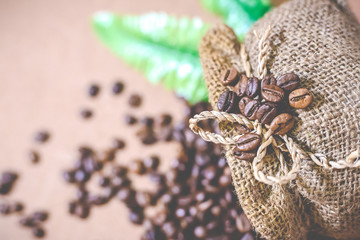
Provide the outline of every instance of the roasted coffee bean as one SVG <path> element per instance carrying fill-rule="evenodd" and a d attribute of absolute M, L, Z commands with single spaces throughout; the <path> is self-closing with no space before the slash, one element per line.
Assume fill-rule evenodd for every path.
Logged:
<path fill-rule="evenodd" d="M 126 145 L 125 141 L 121 139 L 114 139 L 112 144 L 113 146 L 113 148 L 117 149 L 121 150 L 119 149 L 124 149 Z"/>
<path fill-rule="evenodd" d="M 0 183 L 0 193 L 1 195 L 5 195 L 9 193 L 10 192 L 12 187 L 12 183 Z"/>
<path fill-rule="evenodd" d="M 158 117 L 157 121 L 160 127 L 161 126 L 169 126 L 167 125 L 171 124 L 172 120 L 172 116 L 169 114 L 161 114 L 159 118 Z"/>
<path fill-rule="evenodd" d="M 226 175 L 221 175 L 219 178 L 219 184 L 221 187 L 225 187 L 230 185 L 231 183 L 231 177 Z"/>
<path fill-rule="evenodd" d="M 125 176 L 119 177 L 121 176 L 116 176 L 111 179 L 111 183 L 114 187 L 121 188 L 126 187 L 131 185 L 131 181 Z"/>
<path fill-rule="evenodd" d="M 80 159 L 83 159 L 91 155 L 93 155 L 94 151 L 89 147 L 85 146 L 80 146 L 78 150 L 80 154 Z"/>
<path fill-rule="evenodd" d="M 120 189 L 118 193 L 117 194 L 118 199 L 121 201 L 127 202 L 129 201 L 133 201 L 135 197 L 135 191 L 129 188 L 130 187 L 125 187 L 127 188 Z"/>
<path fill-rule="evenodd" d="M 142 143 L 142 144 L 146 145 L 150 145 L 156 143 L 157 141 L 157 139 L 152 129 L 145 126 L 137 132 L 137 135 L 140 139 Z"/>
<path fill-rule="evenodd" d="M 40 238 L 44 237 L 45 235 L 45 231 L 40 227 L 36 226 L 32 228 L 33 234 L 35 237 Z"/>
<path fill-rule="evenodd" d="M 88 119 L 92 117 L 93 116 L 93 112 L 89 109 L 83 108 L 85 109 L 81 109 L 80 114 L 81 117 L 85 119 Z"/>
<path fill-rule="evenodd" d="M 1 179 L 1 183 L 4 184 L 12 184 L 17 180 L 18 176 L 18 174 L 14 172 L 10 171 L 6 171 L 2 173 Z"/>
<path fill-rule="evenodd" d="M 128 125 L 133 125 L 137 123 L 137 118 L 133 117 L 135 116 L 130 115 L 126 115 L 125 118 L 125 123 Z"/>
<path fill-rule="evenodd" d="M 220 112 L 221 111 L 229 113 L 236 113 L 238 109 L 239 98 L 237 96 L 234 92 L 227 90 L 221 94 L 218 100 L 217 106 Z"/>
<path fill-rule="evenodd" d="M 49 215 L 48 212 L 41 210 L 42 211 L 37 211 L 32 214 L 32 219 L 36 222 L 40 222 L 38 221 L 42 222 L 47 220 Z"/>
<path fill-rule="evenodd" d="M 239 232 L 244 233 L 245 233 L 251 230 L 251 225 L 248 219 L 244 213 L 241 214 L 236 216 L 236 226 Z"/>
<path fill-rule="evenodd" d="M 274 118 L 270 125 L 270 129 L 272 133 L 278 135 L 282 135 L 286 133 L 292 129 L 294 125 L 294 121 L 295 123 L 293 116 L 287 113 L 283 113 Z"/>
<path fill-rule="evenodd" d="M 279 87 L 275 85 L 266 85 L 262 88 L 261 92 L 262 98 L 270 102 L 279 102 L 283 100 L 284 98 L 284 90 Z"/>
<path fill-rule="evenodd" d="M 293 91 L 289 94 L 289 102 L 290 106 L 295 107 L 293 108 L 301 109 L 305 108 L 310 105 L 310 104 L 312 101 L 312 95 L 310 91 L 304 88 L 300 88 Z"/>
<path fill-rule="evenodd" d="M 239 106 L 240 114 L 241 112 L 244 116 L 245 114 L 245 108 L 246 106 L 252 99 L 248 97 L 245 96 L 241 98 L 239 102 Z"/>
<path fill-rule="evenodd" d="M 40 161 L 40 157 L 39 153 L 33 150 L 31 152 L 30 150 L 28 157 L 29 157 L 29 161 L 34 164 L 38 163 Z"/>
<path fill-rule="evenodd" d="M 266 102 L 261 104 L 257 112 L 256 113 L 256 119 L 258 119 L 261 123 L 265 124 L 269 124 L 276 116 L 277 112 L 277 108 L 276 104 L 268 102 Z"/>
<path fill-rule="evenodd" d="M 136 94 L 132 94 L 129 99 L 128 102 L 131 107 L 139 107 L 141 105 L 142 101 L 142 99 L 140 95 Z"/>
<path fill-rule="evenodd" d="M 13 203 L 11 207 L 12 211 L 16 212 L 20 212 L 24 209 L 24 205 L 23 204 L 19 202 L 14 202 L 16 203 Z"/>
<path fill-rule="evenodd" d="M 243 73 L 240 77 L 240 79 L 236 85 L 234 87 L 234 91 L 240 98 L 244 96 L 246 93 L 248 86 L 248 77 L 244 74 Z"/>
<path fill-rule="evenodd" d="M 241 160 L 252 161 L 256 156 L 256 152 L 246 152 L 240 151 L 235 148 L 233 152 L 233 153 L 237 158 L 237 159 Z"/>
<path fill-rule="evenodd" d="M 177 218 L 181 218 L 185 217 L 186 213 L 186 210 L 183 208 L 178 208 L 177 210 L 176 208 L 175 214 Z"/>
<path fill-rule="evenodd" d="M 1 204 L 0 205 L 0 213 L 4 215 L 6 215 L 10 214 L 11 210 L 10 205 L 7 203 L 3 203 Z"/>
<path fill-rule="evenodd" d="M 35 224 L 32 218 L 30 217 L 21 217 L 19 221 L 20 225 L 27 227 L 30 227 L 34 225 Z"/>
<path fill-rule="evenodd" d="M 296 74 L 292 73 L 287 73 L 277 78 L 277 83 L 276 85 L 280 87 L 284 90 L 287 91 L 291 91 L 297 88 L 300 82 L 300 80 L 298 76 Z"/>
<path fill-rule="evenodd" d="M 98 161 L 93 157 L 90 156 L 90 157 L 85 158 L 83 161 L 83 170 L 88 173 L 93 173 L 93 172 L 101 170 L 103 166 L 103 163 Z M 102 160 L 102 161 L 106 161 L 108 158 L 109 157 L 104 157 Z M 111 156 L 112 158 L 114 157 L 112 156 Z"/>
<path fill-rule="evenodd" d="M 260 83 L 257 77 L 252 77 L 248 79 L 248 85 L 246 91 L 246 95 L 250 97 L 251 98 L 256 98 L 254 97 L 258 96 L 260 89 Z"/>
<path fill-rule="evenodd" d="M 127 168 L 123 166 L 115 166 L 114 168 L 113 166 L 112 173 L 115 176 L 121 177 L 126 176 L 128 172 L 128 168 Z"/>
<path fill-rule="evenodd" d="M 88 205 L 84 204 L 77 204 L 75 210 L 75 215 L 76 215 L 81 218 L 84 219 L 88 217 L 90 213 L 90 209 Z"/>
<path fill-rule="evenodd" d="M 66 182 L 70 183 L 74 183 L 76 181 L 75 178 L 75 172 L 71 170 L 68 170 L 63 172 L 63 177 Z"/>
<path fill-rule="evenodd" d="M 251 120 L 255 120 L 256 119 L 256 115 L 259 108 L 261 104 L 260 104 L 259 100 L 254 99 L 247 103 L 244 110 L 244 114 L 247 118 Z"/>
<path fill-rule="evenodd" d="M 158 167 L 160 162 L 160 158 L 158 156 L 154 155 L 151 156 L 147 157 L 146 157 L 143 162 L 146 169 L 149 170 L 156 170 Z"/>
<path fill-rule="evenodd" d="M 96 195 L 88 194 L 86 201 L 87 204 L 94 205 L 102 205 L 106 203 L 107 203 L 108 199 L 107 200 L 104 196 L 100 195 Z"/>
<path fill-rule="evenodd" d="M 137 203 L 140 207 L 145 207 L 149 205 L 152 205 L 153 201 L 153 200 L 150 193 L 148 192 L 147 192 L 140 191 L 136 192 L 135 198 Z"/>
<path fill-rule="evenodd" d="M 234 128 L 241 134 L 245 134 L 250 132 L 250 129 L 246 126 L 238 123 L 234 123 Z"/>
<path fill-rule="evenodd" d="M 277 81 L 276 80 L 273 76 L 274 75 L 267 75 L 263 80 L 262 78 L 261 85 L 261 90 L 264 86 L 269 85 L 276 85 Z"/>
<path fill-rule="evenodd" d="M 257 148 L 260 144 L 261 139 L 260 135 L 252 133 L 247 133 L 239 138 L 237 142 L 237 150 L 240 151 L 244 151 L 244 152 L 253 150 Z"/>
<path fill-rule="evenodd" d="M 202 171 L 202 175 L 205 176 L 203 177 L 209 180 L 211 180 L 215 178 L 217 173 L 217 168 L 213 165 L 207 167 Z"/>
<path fill-rule="evenodd" d="M 124 89 L 124 83 L 120 81 L 116 82 L 115 82 L 112 87 L 112 91 L 114 95 L 116 95 L 122 93 Z"/>
<path fill-rule="evenodd" d="M 133 211 L 134 212 L 130 212 L 129 219 L 132 223 L 139 225 L 143 223 L 144 217 L 143 213 L 140 211 L 137 212 Z"/>
<path fill-rule="evenodd" d="M 250 234 L 252 233 L 247 232 L 249 233 L 244 234 L 241 238 L 241 240 L 254 240 L 255 239 L 253 235 Z"/>
<path fill-rule="evenodd" d="M 50 136 L 50 135 L 47 131 L 43 130 L 35 134 L 35 138 L 34 136 L 35 141 L 40 142 L 38 143 L 43 143 L 49 140 Z"/>
<path fill-rule="evenodd" d="M 140 120 L 140 121 L 144 126 L 148 127 L 152 127 L 154 124 L 154 119 L 151 117 L 145 117 Z"/>
<path fill-rule="evenodd" d="M 194 233 L 195 237 L 200 238 L 198 239 L 202 239 L 206 237 L 206 228 L 202 226 L 197 226 L 196 228 L 195 226 Z"/>
<path fill-rule="evenodd" d="M 223 85 L 226 86 L 233 86 L 238 82 L 239 78 L 239 74 L 235 67 L 231 67 L 230 69 L 225 70 L 222 72 L 220 80 Z"/>
<path fill-rule="evenodd" d="M 140 174 L 140 175 L 145 173 L 146 169 L 145 170 L 144 162 L 140 160 L 133 160 L 135 161 L 131 161 L 129 165 L 129 170 L 134 173 L 136 174 Z"/>
<path fill-rule="evenodd" d="M 97 84 L 93 84 L 89 86 L 88 93 L 90 97 L 94 97 L 97 96 L 100 90 L 100 88 Z"/>
<path fill-rule="evenodd" d="M 76 201 L 70 201 L 68 204 L 68 212 L 71 214 L 75 214 L 75 211 L 77 203 Z"/>
<path fill-rule="evenodd" d="M 75 176 L 74 174 L 75 181 L 79 183 L 83 183 L 87 182 L 90 178 L 90 174 L 89 173 L 82 170 L 79 170 L 75 171 Z"/>
<path fill-rule="evenodd" d="M 113 149 L 108 149 L 106 150 L 99 153 L 101 154 L 98 154 L 98 158 L 101 162 L 112 161 L 115 159 L 116 151 Z"/>
<path fill-rule="evenodd" d="M 162 229 L 165 234 L 167 238 L 168 239 L 172 238 L 176 233 L 177 230 L 174 224 L 175 223 L 169 222 L 167 222 L 162 225 Z"/>
<path fill-rule="evenodd" d="M 110 182 L 111 182 L 109 177 L 101 176 L 100 175 L 99 181 L 100 182 L 98 182 L 101 187 L 104 187 L 109 186 Z"/>

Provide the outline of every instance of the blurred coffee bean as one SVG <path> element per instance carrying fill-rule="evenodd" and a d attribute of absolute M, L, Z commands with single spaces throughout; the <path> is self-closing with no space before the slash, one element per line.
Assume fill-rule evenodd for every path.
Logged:
<path fill-rule="evenodd" d="M 86 201 L 87 204 L 92 205 L 102 205 L 106 203 L 107 203 L 108 199 L 105 199 L 107 198 L 101 195 L 88 194 Z"/>
<path fill-rule="evenodd" d="M 112 173 L 114 176 L 118 176 L 121 177 L 126 176 L 128 172 L 128 168 L 124 166 L 116 166 L 112 168 Z"/>
<path fill-rule="evenodd" d="M 216 216 L 216 217 L 220 216 L 221 212 L 221 210 L 222 210 L 220 206 L 216 205 L 212 207 L 211 210 L 212 215 Z"/>
<path fill-rule="evenodd" d="M 126 115 L 125 118 L 125 123 L 128 125 L 132 125 L 136 124 L 138 120 L 137 119 L 137 118 L 131 115 Z"/>
<path fill-rule="evenodd" d="M 90 209 L 88 205 L 84 204 L 77 204 L 75 208 L 75 215 L 79 217 L 80 218 L 84 219 L 88 217 L 90 213 Z"/>
<path fill-rule="evenodd" d="M 100 175 L 99 180 L 98 182 L 101 187 L 104 187 L 109 186 L 110 182 L 111 182 L 109 177 L 101 176 Z"/>
<path fill-rule="evenodd" d="M 114 139 L 113 142 L 113 148 L 120 150 L 120 149 L 124 149 L 126 145 L 125 141 L 121 139 Z"/>
<path fill-rule="evenodd" d="M 66 182 L 70 183 L 74 183 L 76 181 L 75 176 L 75 172 L 71 170 L 65 170 L 67 171 L 63 171 L 63 178 Z"/>
<path fill-rule="evenodd" d="M 142 99 L 140 95 L 136 94 L 132 94 L 129 99 L 128 102 L 131 107 L 139 107 L 141 105 L 142 101 Z"/>
<path fill-rule="evenodd" d="M 157 121 L 159 126 L 163 126 L 161 127 L 167 126 L 172 123 L 172 116 L 169 114 L 162 114 L 158 117 Z"/>
<path fill-rule="evenodd" d="M 144 216 L 142 212 L 140 211 L 136 212 L 130 212 L 129 219 L 132 223 L 140 225 L 140 223 L 141 225 L 144 219 Z"/>
<path fill-rule="evenodd" d="M 152 127 L 154 124 L 154 119 L 151 117 L 145 117 L 140 120 L 141 124 L 142 124 L 147 127 Z"/>
<path fill-rule="evenodd" d="M 93 116 L 93 112 L 89 109 L 86 108 L 82 109 L 80 111 L 80 116 L 85 119 L 88 119 L 92 117 Z"/>
<path fill-rule="evenodd" d="M 11 206 L 11 210 L 15 212 L 19 212 L 23 211 L 24 207 L 23 203 L 19 202 L 14 202 Z"/>
<path fill-rule="evenodd" d="M 146 169 L 145 168 L 144 162 L 141 160 L 134 160 L 130 162 L 129 167 L 128 167 L 131 172 L 137 174 L 141 175 L 145 173 Z"/>
<path fill-rule="evenodd" d="M 44 143 L 49 140 L 50 136 L 50 135 L 47 131 L 43 130 L 35 134 L 34 138 L 35 140 L 36 141 L 40 143 Z"/>
<path fill-rule="evenodd" d="M 231 177 L 226 175 L 221 175 L 219 178 L 219 184 L 221 187 L 225 187 L 230 185 L 231 183 Z"/>
<path fill-rule="evenodd" d="M 174 224 L 175 223 L 169 222 L 167 222 L 162 225 L 162 229 L 165 234 L 167 238 L 168 239 L 169 239 L 175 236 L 176 232 L 176 228 Z"/>
<path fill-rule="evenodd" d="M 118 193 L 117 194 L 118 199 L 121 201 L 126 202 L 134 200 L 135 196 L 135 191 L 129 188 L 129 187 L 125 187 L 127 188 L 120 189 Z"/>
<path fill-rule="evenodd" d="M 76 201 L 70 201 L 68 204 L 68 212 L 71 214 L 75 214 L 75 211 L 77 203 Z"/>
<path fill-rule="evenodd" d="M 244 233 L 245 233 L 251 230 L 251 226 L 249 221 L 245 214 L 243 213 L 239 215 L 236 218 L 236 226 L 239 232 Z"/>
<path fill-rule="evenodd" d="M 217 173 L 217 168 L 213 165 L 207 167 L 202 171 L 202 175 L 207 179 L 210 180 L 214 179 Z"/>
<path fill-rule="evenodd" d="M 181 218 L 185 217 L 186 213 L 186 210 L 183 208 L 179 208 L 177 209 L 176 209 L 175 213 L 176 217 Z"/>
<path fill-rule="evenodd" d="M 47 211 L 41 210 L 42 211 L 37 211 L 32 214 L 32 219 L 36 222 L 42 222 L 47 220 L 49 215 Z"/>
<path fill-rule="evenodd" d="M 83 167 L 85 172 L 90 173 L 90 174 L 96 171 L 97 171 L 101 170 L 103 166 L 102 162 L 97 161 L 94 157 L 88 157 L 84 159 L 82 163 L 83 163 Z M 107 161 L 105 159 L 109 158 L 107 157 L 113 157 L 111 156 L 106 156 L 104 160 L 103 158 L 103 161 Z"/>
<path fill-rule="evenodd" d="M 96 97 L 98 94 L 100 90 L 100 88 L 97 84 L 93 84 L 89 86 L 88 93 L 90 97 Z"/>
<path fill-rule="evenodd" d="M 206 237 L 206 231 L 205 227 L 201 226 L 197 226 L 196 228 L 195 226 L 194 233 L 194 234 L 197 238 L 202 239 Z"/>
<path fill-rule="evenodd" d="M 113 161 L 115 158 L 116 153 L 114 149 L 108 149 L 104 151 L 103 151 L 98 154 L 98 159 L 102 162 Z"/>
<path fill-rule="evenodd" d="M 10 214 L 11 210 L 10 205 L 7 203 L 3 203 L 1 204 L 0 205 L 0 212 L 2 215 L 6 215 Z"/>
<path fill-rule="evenodd" d="M 126 187 L 131 185 L 131 181 L 125 176 L 120 176 L 122 177 L 116 176 L 111 179 L 111 185 L 120 189 L 121 188 Z"/>
<path fill-rule="evenodd" d="M 75 170 L 74 177 L 76 182 L 79 183 L 83 183 L 87 182 L 90 178 L 90 174 L 89 173 L 82 170 L 77 170 L 76 172 Z"/>
<path fill-rule="evenodd" d="M 123 92 L 124 88 L 124 83 L 120 81 L 118 81 L 114 83 L 112 87 L 112 91 L 114 95 L 117 95 Z"/>
<path fill-rule="evenodd" d="M 40 238 L 44 237 L 45 235 L 45 231 L 40 227 L 36 226 L 32 228 L 33 234 L 35 237 Z"/>
<path fill-rule="evenodd" d="M 141 207 L 145 207 L 149 205 L 152 205 L 152 198 L 150 193 L 148 192 L 138 191 L 137 193 L 136 191 L 135 198 L 136 200 L 138 205 Z"/>
<path fill-rule="evenodd" d="M 82 202 L 86 200 L 87 198 L 88 193 L 85 189 L 81 188 L 78 188 L 76 191 L 76 199 L 80 202 Z"/>
<path fill-rule="evenodd" d="M 31 150 L 28 155 L 29 161 L 34 164 L 38 163 L 40 161 L 40 157 L 39 153 L 33 150 Z"/>
<path fill-rule="evenodd" d="M 146 169 L 149 170 L 156 170 L 158 167 L 160 162 L 160 158 L 158 156 L 154 155 L 151 156 L 147 157 L 146 157 L 143 162 Z"/>
<path fill-rule="evenodd" d="M 32 218 L 31 217 L 27 217 L 28 216 L 24 217 L 21 217 L 19 221 L 20 225 L 24 226 L 25 227 L 30 227 L 34 225 L 35 224 Z"/>

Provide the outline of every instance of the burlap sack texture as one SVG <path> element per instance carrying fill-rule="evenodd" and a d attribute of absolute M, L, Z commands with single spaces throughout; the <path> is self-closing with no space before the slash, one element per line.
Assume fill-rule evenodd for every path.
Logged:
<path fill-rule="evenodd" d="M 290 135 L 303 148 L 314 153 L 321 153 L 334 162 L 345 158 L 348 154 L 359 149 L 360 143 L 360 28 L 349 12 L 345 1 L 325 0 L 294 0 L 284 4 L 270 12 L 255 24 L 246 37 L 245 46 L 254 75 L 259 76 L 256 72 L 259 49 L 253 30 L 261 34 L 269 24 L 273 27 L 269 38 L 270 48 L 268 55 L 267 70 L 276 76 L 293 71 L 301 77 L 301 86 L 310 89 L 314 95 L 314 101 L 310 108 L 293 112 L 298 116 L 297 125 Z M 312 231 L 339 239 L 360 239 L 360 168 L 353 168 L 326 170 L 307 158 L 301 159 L 301 168 L 295 180 L 285 185 L 267 185 L 255 180 L 251 167 L 248 162 L 236 160 L 229 148 L 225 146 L 227 159 L 231 169 L 233 181 L 240 204 L 260 236 L 266 239 L 306 239 L 307 232 Z M 216 104 L 219 96 L 225 89 L 219 81 L 221 71 L 233 65 L 244 71 L 239 51 L 239 44 L 233 31 L 225 25 L 219 25 L 210 30 L 203 39 L 200 48 L 201 60 L 209 92 L 210 102 L 214 110 L 218 110 Z M 276 174 L 277 164 L 273 157 L 266 160 L 266 171 L 270 174 Z M 230 136 L 235 134 L 231 124 L 221 123 L 220 128 L 223 135 Z"/>

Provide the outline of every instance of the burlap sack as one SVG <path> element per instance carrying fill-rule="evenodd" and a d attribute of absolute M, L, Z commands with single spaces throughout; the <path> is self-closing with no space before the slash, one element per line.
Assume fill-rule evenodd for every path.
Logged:
<path fill-rule="evenodd" d="M 314 96 L 313 104 L 307 110 L 296 110 L 293 114 L 298 116 L 295 129 L 290 133 L 290 137 L 305 151 L 313 152 L 318 158 L 316 163 L 307 155 L 302 155 L 299 168 L 295 179 L 286 184 L 267 184 L 254 179 L 252 165 L 245 161 L 239 161 L 233 156 L 230 146 L 225 146 L 227 160 L 231 168 L 233 181 L 240 204 L 258 233 L 265 239 L 305 239 L 308 232 L 312 231 L 339 239 L 347 239 L 360 238 L 360 168 L 354 165 L 345 167 L 337 166 L 335 163 L 344 162 L 350 154 L 359 151 L 360 141 L 360 27 L 349 13 L 345 1 L 325 0 L 295 0 L 284 4 L 270 12 L 253 26 L 252 30 L 246 36 L 245 47 L 253 73 L 257 76 L 259 48 L 258 41 L 253 32 L 263 33 L 269 24 L 272 28 L 269 38 L 269 49 L 266 54 L 268 58 L 266 64 L 268 72 L 276 76 L 293 71 L 301 77 L 301 86 L 311 90 Z M 236 37 L 231 29 L 224 25 L 219 25 L 210 30 L 203 39 L 200 48 L 200 56 L 209 93 L 210 102 L 214 110 L 218 110 L 216 104 L 219 96 L 225 89 L 219 81 L 221 71 L 235 65 L 239 70 L 244 71 L 243 60 L 240 55 L 240 47 Z M 279 162 L 270 154 L 264 161 L 263 171 L 269 175 L 276 175 L 279 169 Z M 225 121 L 220 123 L 221 135 L 231 137 L 237 134 L 231 123 Z M 287 164 L 290 169 L 292 165 L 291 158 L 287 155 Z M 358 161 L 357 155 L 353 161 Z"/>

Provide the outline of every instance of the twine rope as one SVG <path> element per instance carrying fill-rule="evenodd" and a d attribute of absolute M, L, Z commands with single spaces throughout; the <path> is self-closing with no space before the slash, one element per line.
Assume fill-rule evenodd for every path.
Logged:
<path fill-rule="evenodd" d="M 206 131 L 199 127 L 198 123 L 203 120 L 216 119 L 219 123 L 224 121 L 244 125 L 262 137 L 262 142 L 252 163 L 254 177 L 259 181 L 269 185 L 280 184 L 286 184 L 295 179 L 300 168 L 300 163 L 302 158 L 310 158 L 314 163 L 328 170 L 333 169 L 338 169 L 360 167 L 360 154 L 359 150 L 352 152 L 345 160 L 341 160 L 337 162 L 332 161 L 328 161 L 325 155 L 318 153 L 305 152 L 289 137 L 285 134 L 277 137 L 273 136 L 268 126 L 263 127 L 258 121 L 251 121 L 241 114 L 236 114 L 214 111 L 203 111 L 189 120 L 189 127 L 194 133 L 200 136 L 206 141 L 212 142 L 218 144 L 229 145 L 235 147 L 238 140 L 242 135 L 237 135 L 232 137 L 228 137 Z M 259 50 L 257 71 L 261 79 L 265 77 L 267 73 L 267 69 L 266 64 L 268 56 L 267 54 L 269 49 L 268 39 L 271 31 L 271 26 L 268 26 L 261 38 L 255 30 L 254 33 L 258 41 Z M 280 165 L 280 171 L 274 176 L 267 175 L 261 170 L 263 167 L 263 161 L 267 153 L 267 149 L 271 144 L 275 155 L 279 161 Z M 240 51 L 243 66 L 248 77 L 252 77 L 251 67 L 246 50 L 243 44 Z M 283 153 L 286 152 L 290 155 L 292 161 L 292 165 L 289 171 Z M 278 143 L 279 138 L 283 143 Z"/>

